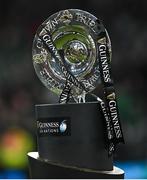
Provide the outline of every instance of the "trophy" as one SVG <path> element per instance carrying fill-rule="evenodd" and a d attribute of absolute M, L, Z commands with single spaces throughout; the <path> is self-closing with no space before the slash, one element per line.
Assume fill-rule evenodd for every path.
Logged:
<path fill-rule="evenodd" d="M 76 9 L 69 9 L 58 12 L 52 15 L 39 26 L 34 39 L 32 52 L 33 64 L 37 75 L 41 81 L 48 89 L 56 94 L 59 98 L 59 103 L 55 104 L 46 104 L 36 105 L 37 134 L 38 152 L 28 154 L 30 166 L 30 173 L 32 178 L 119 178 L 123 178 L 124 174 L 123 170 L 113 166 L 113 155 L 117 144 L 124 141 L 118 110 L 115 90 L 111 72 L 111 63 L 112 55 L 110 38 L 107 31 L 100 20 L 88 12 Z M 103 97 L 101 98 L 94 94 L 94 90 L 101 85 L 103 85 Z M 94 101 L 87 101 L 87 97 L 91 97 Z"/>

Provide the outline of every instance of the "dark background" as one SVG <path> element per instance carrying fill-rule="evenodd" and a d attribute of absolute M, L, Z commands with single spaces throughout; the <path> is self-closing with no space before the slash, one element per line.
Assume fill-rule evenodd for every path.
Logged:
<path fill-rule="evenodd" d="M 147 169 L 147 119 L 146 100 L 147 82 L 146 84 L 147 73 L 146 69 L 147 63 L 147 9 L 147 1 L 143 0 L 93 0 L 87 0 L 83 1 L 77 0 L 55 0 L 51 1 L 47 0 L 38 1 L 30 0 L 15 0 L 11 1 L 5 0 L 1 0 L 0 3 L 0 161 L 0 177 L 5 178 L 17 177 L 22 178 L 27 178 L 27 169 L 26 152 L 36 149 L 35 124 L 34 104 L 57 102 L 57 97 L 51 93 L 41 84 L 34 71 L 31 54 L 32 43 L 37 27 L 52 14 L 63 9 L 76 8 L 88 11 L 102 20 L 109 33 L 112 43 L 113 56 L 112 59 L 112 68 L 119 105 L 120 112 L 126 144 L 119 147 L 115 155 L 115 161 L 117 165 L 124 168 L 127 172 L 127 177 L 138 178 L 147 177 L 147 172 L 144 171 Z M 12 154 L 10 158 L 8 154 Z"/>

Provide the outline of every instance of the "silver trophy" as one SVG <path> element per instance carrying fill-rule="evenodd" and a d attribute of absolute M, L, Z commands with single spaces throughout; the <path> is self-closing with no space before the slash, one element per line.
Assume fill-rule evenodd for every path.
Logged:
<path fill-rule="evenodd" d="M 105 43 L 109 51 L 107 55 L 108 61 L 111 62 L 111 46 L 110 39 L 106 30 L 101 22 L 94 16 L 87 12 L 81 10 L 74 9 L 64 10 L 54 14 L 45 21 L 42 24 L 38 29 L 34 39 L 32 52 L 33 56 L 33 63 L 37 74 L 39 78 L 46 87 L 58 95 L 61 94 L 65 86 L 67 79 L 64 67 L 72 77 L 82 84 L 82 88 L 78 87 L 73 83 L 71 83 L 71 89 L 70 93 L 72 98 L 73 96 L 76 101 L 82 96 L 83 98 L 85 94 L 90 92 L 94 90 L 101 82 L 99 66 L 98 49 L 97 43 Z"/>
<path fill-rule="evenodd" d="M 29 154 L 30 170 L 32 178 L 72 178 L 76 179 L 83 178 L 98 178 L 103 179 L 112 178 L 124 178 L 124 172 L 113 166 L 113 160 L 112 156 L 115 150 L 116 144 L 124 141 L 119 118 L 116 99 L 111 72 L 111 43 L 107 32 L 101 21 L 91 14 L 82 10 L 74 9 L 69 9 L 58 12 L 52 15 L 39 26 L 35 35 L 32 52 L 33 63 L 36 73 L 43 84 L 51 91 L 59 96 L 59 103 L 55 104 L 46 104 L 36 105 L 37 134 L 38 152 Z M 102 84 L 103 86 L 104 97 L 102 98 L 96 96 L 93 91 Z M 95 100 L 91 102 L 85 102 L 86 95 L 92 96 Z"/>

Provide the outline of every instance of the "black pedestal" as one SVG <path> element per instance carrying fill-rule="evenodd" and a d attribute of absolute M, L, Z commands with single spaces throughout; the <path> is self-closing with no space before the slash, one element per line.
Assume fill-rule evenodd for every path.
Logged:
<path fill-rule="evenodd" d="M 37 130 L 37 138 L 39 159 L 36 154 L 29 154 L 30 173 L 32 178 L 86 178 L 124 178 L 124 172 L 117 168 L 113 168 L 113 158 L 108 156 L 107 144 L 105 137 L 106 131 L 104 122 L 102 116 L 100 106 L 98 102 L 93 102 L 89 103 L 82 103 L 46 105 L 37 105 L 36 108 Z M 64 124 L 65 129 L 60 129 L 60 126 Z"/>

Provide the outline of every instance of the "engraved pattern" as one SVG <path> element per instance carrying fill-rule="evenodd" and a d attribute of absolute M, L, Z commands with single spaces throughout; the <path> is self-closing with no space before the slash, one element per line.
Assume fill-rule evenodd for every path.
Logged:
<path fill-rule="evenodd" d="M 60 19 L 59 17 L 60 22 L 62 22 L 66 24 L 69 24 L 73 18 L 73 15 L 68 11 L 70 10 L 64 10 L 61 14 Z"/>

